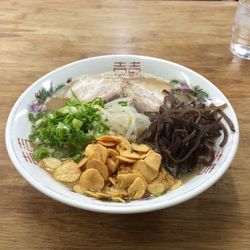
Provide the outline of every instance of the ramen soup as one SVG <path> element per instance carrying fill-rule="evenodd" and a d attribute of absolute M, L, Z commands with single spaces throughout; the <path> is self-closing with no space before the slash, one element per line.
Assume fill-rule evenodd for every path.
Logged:
<path fill-rule="evenodd" d="M 170 81 L 150 75 L 142 74 L 138 77 L 116 77 L 110 72 L 98 75 L 84 75 L 76 79 L 70 80 L 66 84 L 62 84 L 48 90 L 42 89 L 37 96 L 36 102 L 32 106 L 34 111 L 29 114 L 29 118 L 32 123 L 32 128 L 29 138 L 34 148 L 33 158 L 38 161 L 38 165 L 46 170 L 57 180 L 69 186 L 76 192 L 100 199 L 122 202 L 161 195 L 182 185 L 181 179 L 200 167 L 211 164 L 214 159 L 214 145 L 219 137 L 221 148 L 226 144 L 229 130 L 235 131 L 231 120 L 223 113 L 224 104 L 218 107 L 208 102 L 208 94 L 197 86 L 192 88 L 185 83 L 177 80 Z"/>

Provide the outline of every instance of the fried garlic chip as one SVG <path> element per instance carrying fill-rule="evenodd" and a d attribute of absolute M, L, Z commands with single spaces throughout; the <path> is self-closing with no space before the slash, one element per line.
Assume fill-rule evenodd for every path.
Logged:
<path fill-rule="evenodd" d="M 60 165 L 61 167 L 62 162 L 59 160 L 55 158 L 51 157 L 47 157 L 40 161 L 38 165 L 42 167 L 47 171 L 50 172 L 54 172 L 54 170 L 56 170 Z"/>
<path fill-rule="evenodd" d="M 111 147 L 116 146 L 117 143 L 115 142 L 110 142 L 98 141 L 98 143 L 106 147 Z"/>
<path fill-rule="evenodd" d="M 146 153 L 150 150 L 149 146 L 148 146 L 145 144 L 140 144 L 132 143 L 131 145 L 133 150 L 141 153 Z"/>
<path fill-rule="evenodd" d="M 108 142 L 115 142 L 117 144 L 121 142 L 121 138 L 123 138 L 119 136 L 103 135 L 96 139 L 97 141 Z"/>
<path fill-rule="evenodd" d="M 108 155 L 108 151 L 107 148 L 99 144 L 90 144 L 86 147 L 85 152 L 85 158 L 92 159 L 96 159 L 100 160 L 105 163 Z"/>
<path fill-rule="evenodd" d="M 165 187 L 164 183 L 150 183 L 152 184 L 148 184 L 147 189 L 149 192 L 155 196 L 159 196 L 160 195 L 166 190 L 166 185 Z"/>
<path fill-rule="evenodd" d="M 128 194 L 126 189 L 120 188 L 116 185 L 113 186 L 108 189 L 110 190 L 105 191 L 113 197 L 115 196 L 116 197 L 120 197 L 127 196 Z"/>
<path fill-rule="evenodd" d="M 142 179 L 143 178 L 141 174 L 138 172 L 132 172 L 130 173 L 121 173 L 117 175 L 117 180 L 119 189 L 120 188 L 127 188 L 133 183 L 135 179 L 139 177 L 140 178 Z"/>
<path fill-rule="evenodd" d="M 145 182 L 139 177 L 138 176 L 130 186 L 129 185 L 128 191 L 128 195 L 133 199 L 138 199 L 142 198 L 146 190 Z"/>
<path fill-rule="evenodd" d="M 125 202 L 125 200 L 120 197 L 112 196 L 111 199 L 112 200 L 116 202 L 126 203 Z"/>
<path fill-rule="evenodd" d="M 88 157 L 84 157 L 78 164 L 78 167 L 84 167 L 87 162 L 89 159 Z"/>
<path fill-rule="evenodd" d="M 116 160 L 119 160 L 117 159 L 108 158 L 106 164 L 110 173 L 112 174 L 116 172 L 117 170 L 117 169 L 118 163 L 117 165 Z"/>
<path fill-rule="evenodd" d="M 105 180 L 107 180 L 109 176 L 108 169 L 107 167 L 102 161 L 94 159 L 92 159 L 88 161 L 86 165 L 86 169 L 90 169 L 92 168 L 98 170 L 99 172 Z"/>
<path fill-rule="evenodd" d="M 152 150 L 150 150 L 144 160 L 145 160 L 145 162 L 149 167 L 158 172 L 159 170 L 159 169 L 161 162 L 162 157 L 161 155 L 157 153 Z"/>
<path fill-rule="evenodd" d="M 132 166 L 133 169 L 139 172 L 140 172 L 147 182 L 147 183 L 151 183 L 158 175 L 158 171 L 156 171 L 156 170 L 149 167 L 144 160 L 139 160 L 135 162 Z"/>
<path fill-rule="evenodd" d="M 99 171 L 93 168 L 90 168 L 83 172 L 80 178 L 80 179 L 79 183 L 83 190 L 91 190 L 95 191 L 102 190 L 104 186 L 104 179 L 100 173 L 99 172 Z"/>
<path fill-rule="evenodd" d="M 121 156 L 124 157 L 131 159 L 133 159 L 137 160 L 141 158 L 142 157 L 138 154 L 134 152 L 132 152 L 128 150 L 121 150 L 120 153 Z"/>
<path fill-rule="evenodd" d="M 101 157 L 102 162 L 105 163 L 107 159 L 108 155 L 108 151 L 107 148 L 99 144 L 94 144 L 96 145 L 95 152 L 99 152 L 99 153 Z"/>
<path fill-rule="evenodd" d="M 116 156 L 116 158 L 124 162 L 131 163 L 137 162 L 136 161 L 136 159 L 133 159 L 121 156 Z"/>
<path fill-rule="evenodd" d="M 178 180 L 175 180 L 174 184 L 169 188 L 172 190 L 174 190 L 178 188 L 183 184 L 181 180 L 180 179 L 176 179 Z"/>
<path fill-rule="evenodd" d="M 72 160 L 70 161 L 69 161 L 62 163 L 62 165 L 57 168 L 54 172 L 54 178 L 59 181 L 66 182 L 73 182 L 77 181 L 80 177 L 81 173 L 81 171 L 76 163 Z"/>
<path fill-rule="evenodd" d="M 75 184 L 77 185 L 74 185 L 73 190 L 78 193 L 83 194 L 84 194 L 85 189 L 79 184 Z"/>
<path fill-rule="evenodd" d="M 116 150 L 108 148 L 107 150 L 108 152 L 108 156 L 114 157 L 112 156 L 118 156 L 119 154 Z"/>

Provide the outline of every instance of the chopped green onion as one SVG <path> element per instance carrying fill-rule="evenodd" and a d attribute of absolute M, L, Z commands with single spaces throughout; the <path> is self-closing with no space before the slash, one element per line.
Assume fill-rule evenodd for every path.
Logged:
<path fill-rule="evenodd" d="M 170 84 L 175 85 L 179 84 L 180 82 L 177 80 L 172 80 L 171 79 Z"/>
<path fill-rule="evenodd" d="M 48 156 L 49 156 L 49 153 L 47 149 L 41 148 L 39 149 L 38 149 L 34 151 L 32 157 L 33 155 L 34 160 L 38 161 L 39 160 Z"/>
<path fill-rule="evenodd" d="M 119 101 L 118 104 L 122 106 L 127 106 L 128 104 L 128 102 L 126 101 Z"/>
<path fill-rule="evenodd" d="M 104 102 L 99 97 L 89 102 L 82 102 L 78 99 L 73 99 L 66 102 L 64 107 L 58 109 L 53 111 L 43 113 L 43 116 L 38 119 L 33 115 L 29 115 L 29 120 L 33 123 L 32 130 L 29 136 L 29 138 L 35 149 L 34 154 L 34 159 L 38 160 L 48 156 L 53 156 L 59 158 L 67 158 L 71 157 L 79 161 L 82 157 L 82 152 L 83 146 L 89 143 L 102 134 L 109 130 L 109 128 L 102 120 L 98 107 L 104 107 Z"/>

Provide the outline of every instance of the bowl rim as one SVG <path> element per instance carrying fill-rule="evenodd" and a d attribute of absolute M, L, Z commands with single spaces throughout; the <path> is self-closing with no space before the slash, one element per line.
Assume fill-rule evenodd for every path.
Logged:
<path fill-rule="evenodd" d="M 91 57 L 71 62 L 53 70 L 38 79 L 29 86 L 18 98 L 12 108 L 8 117 L 5 132 L 5 141 L 8 154 L 17 171 L 18 171 L 25 180 L 35 188 L 47 196 L 70 206 L 96 212 L 119 214 L 142 213 L 161 209 L 173 206 L 189 200 L 205 191 L 221 178 L 230 166 L 236 154 L 239 142 L 239 127 L 237 118 L 234 110 L 231 104 L 219 88 L 218 88 L 209 80 L 191 69 L 179 64 L 167 60 L 149 56 L 125 54 L 113 54 L 109 55 L 106 55 Z M 167 63 L 182 69 L 208 82 L 218 92 L 223 96 L 228 103 L 228 106 L 232 113 L 232 117 L 235 122 L 235 127 L 234 142 L 231 148 L 230 153 L 220 169 L 218 170 L 203 183 L 190 191 L 183 196 L 178 196 L 164 202 L 149 204 L 145 206 L 123 207 L 96 206 L 95 204 L 80 203 L 80 202 L 60 194 L 36 181 L 26 171 L 19 162 L 14 153 L 11 142 L 11 128 L 13 119 L 15 115 L 15 112 L 22 101 L 23 97 L 39 82 L 53 74 L 66 68 L 72 66 L 81 62 L 101 59 L 106 58 L 123 58 L 138 58 Z"/>

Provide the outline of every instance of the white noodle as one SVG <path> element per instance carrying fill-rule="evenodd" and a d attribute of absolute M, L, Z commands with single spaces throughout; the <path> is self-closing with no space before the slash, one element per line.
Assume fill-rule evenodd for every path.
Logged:
<path fill-rule="evenodd" d="M 134 114 L 132 112 L 128 112 L 128 115 L 130 119 L 130 123 L 125 135 L 125 138 L 130 138 L 131 135 L 134 130 L 136 133 L 136 121 L 135 123 L 136 118 Z"/>
<path fill-rule="evenodd" d="M 112 101 L 106 104 L 105 104 L 104 108 L 99 107 L 99 110 L 104 121 L 109 126 L 111 131 L 118 134 L 122 135 L 128 139 L 133 140 L 141 133 L 147 128 L 148 128 L 151 122 L 147 116 L 143 114 L 137 112 L 137 111 L 132 105 L 132 98 L 119 98 Z"/>

